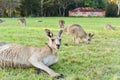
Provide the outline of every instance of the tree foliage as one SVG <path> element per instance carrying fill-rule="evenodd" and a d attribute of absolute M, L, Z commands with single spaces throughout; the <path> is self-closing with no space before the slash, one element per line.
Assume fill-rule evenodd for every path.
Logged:
<path fill-rule="evenodd" d="M 20 4 L 20 0 L 1 0 L 1 1 L 6 9 L 6 12 L 9 17 L 11 17 L 15 15 L 13 14 L 18 7 L 19 9 Z"/>
<path fill-rule="evenodd" d="M 106 7 L 106 16 L 109 17 L 116 17 L 117 15 L 117 5 L 114 3 L 108 3 Z"/>
<path fill-rule="evenodd" d="M 21 6 L 20 4 L 21 14 L 23 16 L 39 16 L 40 15 L 39 11 L 40 13 L 40 0 L 21 0 Z"/>
<path fill-rule="evenodd" d="M 4 4 L 6 11 L 8 15 L 9 16 L 11 17 L 12 16 L 16 14 L 18 14 L 14 11 L 18 11 L 20 12 L 20 16 L 68 16 L 68 11 L 74 9 L 78 7 L 90 7 L 103 9 L 107 10 L 113 6 L 114 5 L 109 6 L 108 4 L 107 6 L 107 1 L 109 1 L 109 0 L 0 0 L 1 1 L 2 1 L 2 4 Z M 111 11 L 106 11 L 108 12 L 107 14 Z"/>

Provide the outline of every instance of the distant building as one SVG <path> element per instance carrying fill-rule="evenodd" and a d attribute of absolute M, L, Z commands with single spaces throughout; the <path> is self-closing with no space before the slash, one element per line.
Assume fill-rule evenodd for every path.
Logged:
<path fill-rule="evenodd" d="M 96 9 L 88 7 L 85 8 L 81 7 L 82 8 L 77 8 L 73 10 L 70 10 L 69 12 L 69 16 L 97 16 L 104 17 L 105 15 L 105 11 L 101 9 Z"/>

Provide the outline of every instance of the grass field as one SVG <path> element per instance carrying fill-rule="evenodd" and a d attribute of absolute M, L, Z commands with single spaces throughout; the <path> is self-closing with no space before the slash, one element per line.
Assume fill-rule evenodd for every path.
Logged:
<path fill-rule="evenodd" d="M 26 18 L 27 22 L 27 26 L 26 27 L 21 24 L 18 24 L 18 22 L 17 18 L 0 18 L 1 19 L 5 20 L 5 22 L 4 23 L 0 23 L 0 41 L 25 45 L 30 46 L 38 47 L 40 46 L 44 46 L 47 39 L 44 30 L 46 28 L 50 29 L 53 33 L 57 33 L 59 31 L 58 24 L 58 20 L 62 19 L 66 22 L 65 26 L 75 23 L 79 24 L 83 27 L 86 32 L 90 32 L 95 34 L 94 39 L 93 39 L 91 44 L 82 43 L 78 45 L 75 45 L 72 40 L 72 37 L 66 34 L 62 34 L 62 42 L 60 50 L 58 52 L 59 57 L 59 61 L 54 65 L 51 68 L 57 72 L 60 73 L 64 74 L 64 78 L 59 79 L 62 80 L 120 80 L 120 19 L 118 18 L 88 18 L 60 17 L 49 17 L 43 18 L 45 17 L 41 18 Z M 52 79 L 46 72 L 42 72 L 38 75 L 34 69 L 35 68 L 23 69 L 11 69 L 13 68 L 1 69 L 0 67 L 0 80 L 52 80 Z M 116 27 L 116 31 L 105 31 L 103 27 L 108 23 Z M 37 20 L 42 20 L 42 22 L 37 22 Z M 65 44 L 69 44 L 66 47 Z"/>

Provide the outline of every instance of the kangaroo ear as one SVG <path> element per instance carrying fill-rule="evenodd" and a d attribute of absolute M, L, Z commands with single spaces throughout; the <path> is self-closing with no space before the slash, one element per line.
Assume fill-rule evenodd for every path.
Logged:
<path fill-rule="evenodd" d="M 49 29 L 45 29 L 45 31 L 47 35 L 47 36 L 51 38 L 53 35 L 53 34 Z"/>
<path fill-rule="evenodd" d="M 91 33 L 89 33 L 88 36 L 91 36 Z"/>
<path fill-rule="evenodd" d="M 94 35 L 94 34 L 95 33 L 91 34 L 91 37 L 95 36 Z"/>
<path fill-rule="evenodd" d="M 63 32 L 63 30 L 60 30 L 58 33 L 58 35 L 60 38 Z"/>

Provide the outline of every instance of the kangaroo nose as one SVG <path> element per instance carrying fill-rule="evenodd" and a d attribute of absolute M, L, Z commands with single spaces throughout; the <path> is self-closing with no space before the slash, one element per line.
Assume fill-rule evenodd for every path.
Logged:
<path fill-rule="evenodd" d="M 88 39 L 88 41 L 91 41 L 91 39 Z"/>
<path fill-rule="evenodd" d="M 60 47 L 60 45 L 58 44 L 56 44 L 58 50 Z"/>

